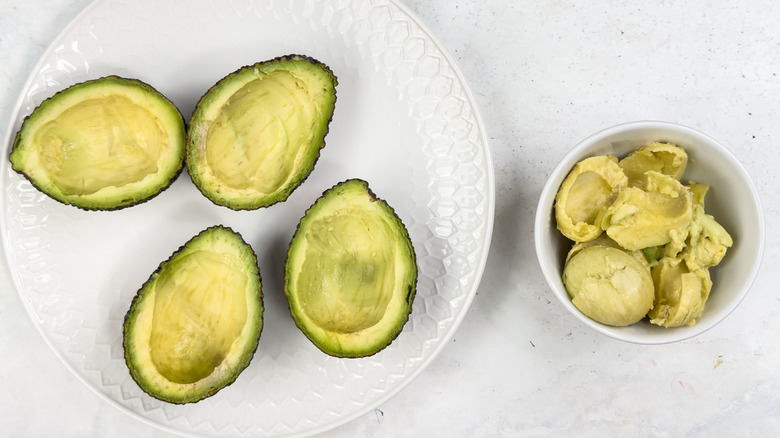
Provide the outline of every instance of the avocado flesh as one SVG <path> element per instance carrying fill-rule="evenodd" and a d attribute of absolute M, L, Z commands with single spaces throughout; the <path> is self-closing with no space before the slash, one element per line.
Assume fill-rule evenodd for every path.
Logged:
<path fill-rule="evenodd" d="M 618 164 L 618 159 L 612 155 L 589 157 L 577 163 L 565 178 L 556 194 L 554 209 L 557 227 L 567 238 L 576 242 L 586 242 L 594 240 L 601 235 L 603 231 L 600 224 L 605 212 L 620 192 L 628 183 L 628 179 Z"/>
<path fill-rule="evenodd" d="M 651 323 L 666 327 L 677 327 L 685 325 L 694 325 L 696 321 L 702 314 L 712 286 L 710 275 L 708 269 L 695 266 L 689 266 L 684 260 L 667 257 L 660 260 L 652 270 L 652 274 L 656 290 L 656 294 L 653 308 L 648 314 Z"/>
<path fill-rule="evenodd" d="M 68 109 L 55 119 L 50 121 L 34 134 L 33 140 L 42 146 L 41 164 L 51 174 L 53 182 L 67 195 L 82 195 L 96 193 L 100 188 L 138 182 L 157 171 L 156 158 L 164 146 L 164 132 L 152 114 L 122 96 L 108 96 L 82 102 Z"/>
<path fill-rule="evenodd" d="M 615 201 L 606 211 L 601 226 L 611 238 L 624 248 L 632 251 L 654 246 L 665 245 L 671 242 L 674 246 L 683 247 L 688 233 L 688 226 L 691 222 L 693 208 L 691 192 L 677 180 L 661 173 L 652 170 L 645 173 L 644 188 L 628 187 L 621 191 Z"/>
<path fill-rule="evenodd" d="M 612 326 L 627 326 L 640 321 L 652 307 L 655 294 L 650 268 L 637 257 L 616 247 L 595 245 L 583 249 L 569 259 L 565 265 L 562 278 L 567 292 L 576 308 L 595 321 Z"/>
<path fill-rule="evenodd" d="M 238 234 L 225 227 L 211 227 L 192 239 L 163 263 L 138 292 L 125 319 L 124 334 L 125 357 L 132 376 L 144 391 L 156 398 L 173 403 L 195 402 L 212 395 L 235 380 L 252 358 L 257 346 L 262 325 L 262 298 L 260 278 L 254 253 Z"/>
<path fill-rule="evenodd" d="M 249 189 L 265 194 L 271 194 L 278 188 L 289 182 L 304 150 L 297 148 L 297 145 L 310 143 L 313 132 L 309 129 L 319 117 L 307 90 L 295 86 L 296 78 L 288 72 L 278 71 L 248 83 L 232 96 L 209 129 L 206 141 L 206 161 L 216 176 L 228 186 L 235 189 Z M 220 145 L 234 145 L 227 149 Z"/>
<path fill-rule="evenodd" d="M 643 186 L 644 175 L 646 172 L 652 170 L 669 176 L 677 180 L 681 179 L 686 169 L 688 162 L 687 152 L 681 147 L 670 143 L 652 142 L 632 152 L 624 158 L 619 161 L 620 166 L 628 177 L 632 185 Z"/>
<path fill-rule="evenodd" d="M 72 86 L 44 101 L 25 121 L 17 136 L 10 159 L 15 170 L 23 174 L 39 189 L 56 200 L 85 209 L 112 209 L 126 207 L 149 199 L 169 186 L 181 170 L 183 165 L 185 132 L 183 119 L 174 105 L 148 85 L 136 80 L 110 76 Z"/>
<path fill-rule="evenodd" d="M 299 275 L 301 304 L 308 317 L 319 327 L 337 333 L 353 333 L 370 327 L 382 320 L 392 296 L 397 247 L 382 249 L 382 244 L 392 240 L 393 236 L 384 222 L 355 208 L 347 208 L 339 216 L 324 218 L 311 224 L 307 237 L 308 243 L 305 248 L 304 261 Z M 327 295 L 321 291 L 328 291 Z"/>
<path fill-rule="evenodd" d="M 162 375 L 172 381 L 179 383 L 192 383 L 209 376 L 228 354 L 233 341 L 239 338 L 247 319 L 247 312 L 244 295 L 247 285 L 247 276 L 232 275 L 233 268 L 217 254 L 209 251 L 197 251 L 178 258 L 159 277 L 156 285 L 150 346 L 152 360 Z"/>
<path fill-rule="evenodd" d="M 201 98 L 190 122 L 187 159 L 190 175 L 203 194 L 215 203 L 235 209 L 253 209 L 268 206 L 284 200 L 311 172 L 322 148 L 335 105 L 336 78 L 326 66 L 310 58 L 294 55 L 245 67 L 224 78 Z"/>
<path fill-rule="evenodd" d="M 579 175 L 571 189 L 569 196 L 570 200 L 566 206 L 566 213 L 572 218 L 573 222 L 595 223 L 604 205 L 614 198 L 612 189 L 600 174 L 588 171 Z"/>
<path fill-rule="evenodd" d="M 416 288 L 417 269 L 413 247 L 403 224 L 389 205 L 375 197 L 365 181 L 353 179 L 339 184 L 324 193 L 307 212 L 300 222 L 289 248 L 285 271 L 285 290 L 293 318 L 304 333 L 316 346 L 329 355 L 340 357 L 362 357 L 372 355 L 389 345 L 400 332 L 408 319 Z"/>

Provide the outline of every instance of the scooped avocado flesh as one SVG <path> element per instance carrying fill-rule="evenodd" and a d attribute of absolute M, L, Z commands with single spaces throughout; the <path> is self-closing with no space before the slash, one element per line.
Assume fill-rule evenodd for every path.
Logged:
<path fill-rule="evenodd" d="M 397 336 L 408 319 L 416 287 L 417 270 L 413 248 L 403 223 L 385 202 L 375 197 L 364 181 L 352 179 L 339 184 L 324 193 L 306 213 L 298 227 L 289 248 L 285 271 L 285 290 L 293 318 L 308 338 L 326 354 L 341 357 L 361 357 L 371 355 L 386 347 Z"/>
<path fill-rule="evenodd" d="M 169 185 L 182 168 L 184 156 L 184 121 L 175 106 L 149 86 L 139 81 L 111 76 L 74 85 L 43 102 L 24 123 L 16 139 L 11 157 L 13 168 L 22 173 L 39 189 L 56 200 L 87 209 L 113 209 L 129 206 L 147 199 L 157 194 Z"/>
<path fill-rule="evenodd" d="M 678 181 L 666 175 L 653 171 L 647 171 L 645 175 L 644 189 L 636 187 L 628 187 L 621 191 L 613 203 L 605 212 L 601 226 L 611 238 L 623 247 L 632 251 L 674 242 L 681 245 L 687 236 L 687 230 L 692 217 L 692 196 L 689 190 Z"/>
<path fill-rule="evenodd" d="M 662 259 L 651 271 L 656 289 L 656 295 L 653 309 L 648 314 L 651 323 L 666 327 L 676 327 L 695 324 L 696 319 L 700 317 L 710 292 L 712 284 L 708 270 L 700 268 L 692 271 L 683 259 L 667 258 Z"/>
<path fill-rule="evenodd" d="M 599 236 L 603 231 L 600 226 L 604 214 L 607 208 L 614 200 L 621 189 L 627 185 L 628 179 L 618 165 L 618 161 L 616 157 L 608 155 L 588 158 L 578 163 L 567 176 L 563 182 L 556 196 L 555 211 L 558 229 L 567 237 L 576 242 L 584 242 L 592 240 Z"/>
<path fill-rule="evenodd" d="M 633 324 L 644 318 L 648 311 L 652 308 L 655 294 L 653 283 L 649 267 L 640 263 L 638 259 L 617 248 L 605 246 L 592 246 L 583 249 L 572 257 L 566 265 L 563 272 L 563 281 L 572 302 L 581 312 L 597 322 L 613 326 L 624 326 Z"/>
<path fill-rule="evenodd" d="M 693 325 L 702 314 L 712 287 L 709 269 L 719 264 L 733 243 L 732 237 L 712 216 L 705 213 L 704 200 L 709 186 L 691 181 L 686 185 L 679 183 L 688 164 L 687 152 L 681 147 L 668 143 L 652 142 L 617 162 L 629 184 L 621 186 L 594 226 L 597 230 L 588 230 L 593 240 L 581 240 L 580 236 L 566 234 L 563 230 L 570 227 L 571 218 L 560 214 L 558 199 L 563 198 L 570 205 L 598 203 L 593 191 L 572 191 L 572 184 L 563 183 L 556 198 L 555 215 L 560 231 L 574 241 L 564 264 L 564 284 L 577 308 L 596 321 L 611 325 L 621 325 L 637 316 L 628 319 L 627 300 L 609 300 L 616 288 L 613 277 L 626 289 L 632 289 L 624 283 L 630 277 L 610 271 L 599 273 L 598 268 L 606 269 L 603 254 L 584 250 L 599 247 L 621 251 L 651 272 L 654 297 L 650 312 L 646 310 L 646 302 L 636 302 L 634 310 L 639 313 L 644 311 L 650 323 L 666 327 Z M 589 283 L 584 281 L 583 266 L 593 275 Z M 613 159 L 610 155 L 600 158 L 605 163 Z M 569 175 L 575 174 L 581 166 L 579 162 Z M 589 253 L 594 260 L 583 260 Z M 639 279 L 633 287 L 641 287 Z M 604 288 L 603 294 L 594 291 Z M 588 220 L 599 216 L 589 215 Z M 573 195 L 579 199 L 571 201 Z"/>
<path fill-rule="evenodd" d="M 689 229 L 688 244 L 682 255 L 690 264 L 706 268 L 718 265 L 725 256 L 727 251 L 733 244 L 733 239 L 725 229 L 712 216 L 705 213 L 704 206 L 704 195 L 708 187 L 702 184 L 695 184 L 691 187 L 694 194 L 695 201 L 692 220 Z"/>
<path fill-rule="evenodd" d="M 688 157 L 684 149 L 674 144 L 657 142 L 653 142 L 638 149 L 619 161 L 619 165 L 624 171 L 630 181 L 641 184 L 646 172 L 652 170 L 669 176 L 679 181 L 687 167 Z"/>
<path fill-rule="evenodd" d="M 189 130 L 187 165 L 193 180 L 202 192 L 215 203 L 237 209 L 254 209 L 285 200 L 312 170 L 322 147 L 334 109 L 336 78 L 326 66 L 309 58 L 297 56 L 289 56 L 245 67 L 224 78 L 202 97 L 193 115 Z"/>
<path fill-rule="evenodd" d="M 125 319 L 124 336 L 125 357 L 132 376 L 143 390 L 156 398 L 173 403 L 195 402 L 212 395 L 235 380 L 251 359 L 256 349 L 262 325 L 262 298 L 259 273 L 254 253 L 238 234 L 226 227 L 211 227 L 193 238 L 158 268 L 137 294 Z"/>

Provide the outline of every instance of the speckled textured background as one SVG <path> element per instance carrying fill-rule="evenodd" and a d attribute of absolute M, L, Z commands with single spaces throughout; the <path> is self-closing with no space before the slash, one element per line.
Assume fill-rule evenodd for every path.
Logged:
<path fill-rule="evenodd" d="M 425 1 L 402 1 L 427 26 L 456 61 L 471 88 L 486 126 L 496 171 L 496 219 L 490 256 L 476 299 L 450 344 L 412 384 L 375 410 L 325 436 L 422 436 L 473 437 L 516 436 L 772 436 L 780 427 L 780 309 L 771 267 L 778 262 L 778 179 L 780 124 L 780 4 L 770 1 L 736 2 L 716 1 L 665 2 L 595 1 Z M 533 251 L 533 215 L 546 175 L 572 146 L 593 132 L 618 123 L 642 119 L 659 119 L 688 125 L 722 141 L 750 172 L 762 198 L 766 222 L 766 242 L 763 265 L 748 297 L 725 322 L 699 337 L 673 345 L 641 346 L 616 342 L 584 327 L 568 315 L 545 285 Z M 3 264 L 0 279 L 0 429 L 7 436 L 168 436 L 110 407 L 64 368 L 44 343 L 23 308 Z M 26 77 L 50 42 L 90 1 L 6 0 L 0 4 L 0 129 L 5 130 Z"/>

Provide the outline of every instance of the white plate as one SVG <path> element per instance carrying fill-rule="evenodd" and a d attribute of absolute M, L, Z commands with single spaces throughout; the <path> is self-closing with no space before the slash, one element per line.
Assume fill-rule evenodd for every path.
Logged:
<path fill-rule="evenodd" d="M 145 204 L 114 212 L 86 212 L 56 202 L 41 194 L 6 164 L 1 167 L 2 227 L 6 253 L 17 290 L 45 340 L 69 368 L 91 388 L 124 411 L 165 430 L 194 435 L 225 436 L 281 436 L 308 435 L 330 429 L 370 411 L 409 383 L 438 353 L 453 334 L 474 297 L 486 261 L 494 216 L 494 185 L 492 164 L 482 124 L 470 93 L 452 61 L 426 29 L 405 8 L 392 0 L 259 0 L 255 1 L 107 0 L 92 4 L 54 41 L 32 73 L 22 93 L 5 142 L 5 156 L 22 121 L 43 99 L 76 82 L 111 74 L 142 79 L 169 97 L 188 119 L 198 98 L 218 79 L 242 66 L 293 52 L 311 56 L 329 65 L 339 78 L 337 106 L 322 155 L 310 177 L 283 203 L 252 212 L 236 212 L 210 204 L 193 186 L 186 172 L 166 191 Z M 199 231 L 214 224 L 225 224 L 240 232 L 258 254 L 265 298 L 265 325 L 254 360 L 233 385 L 199 403 L 177 407 L 146 396 L 129 376 L 122 351 L 122 321 L 138 288 L 162 260 Z M 299 218 L 322 192 L 339 181 L 354 177 L 366 179 L 375 193 L 389 202 L 407 225 L 418 256 L 420 276 L 411 318 L 400 336 L 384 351 L 365 359 L 336 359 L 319 352 L 294 325 L 282 290 L 284 255 Z"/>

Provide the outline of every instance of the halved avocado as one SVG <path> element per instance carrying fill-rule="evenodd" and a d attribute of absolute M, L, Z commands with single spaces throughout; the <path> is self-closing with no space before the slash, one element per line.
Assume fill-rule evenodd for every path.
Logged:
<path fill-rule="evenodd" d="M 396 338 L 408 320 L 416 290 L 417 270 L 415 253 L 405 226 L 389 205 L 376 197 L 364 180 L 352 179 L 338 184 L 325 192 L 308 210 L 299 223 L 288 250 L 285 271 L 285 291 L 293 318 L 298 326 L 311 341 L 326 354 L 339 357 L 363 357 L 373 355 L 387 346 Z"/>
<path fill-rule="evenodd" d="M 10 157 L 13 169 L 28 178 L 35 187 L 55 200 L 87 210 L 108 210 L 126 207 L 145 201 L 158 194 L 170 185 L 182 170 L 184 159 L 185 126 L 181 113 L 166 97 L 144 82 L 115 76 L 108 76 L 73 85 L 57 93 L 40 104 L 24 121 L 15 139 Z"/>
<path fill-rule="evenodd" d="M 204 230 L 185 244 L 158 267 L 137 293 L 125 317 L 123 342 L 126 362 L 133 378 L 144 391 L 155 398 L 177 404 L 196 402 L 212 395 L 233 382 L 248 365 L 256 351 L 263 323 L 263 310 L 261 280 L 255 253 L 239 234 L 227 227 L 217 226 Z"/>
<path fill-rule="evenodd" d="M 288 55 L 241 68 L 218 81 L 198 102 L 189 124 L 186 157 L 188 171 L 194 183 L 204 195 L 214 203 L 237 210 L 265 207 L 285 200 L 312 171 L 323 147 L 335 106 L 337 78 L 325 64 L 306 56 Z"/>

